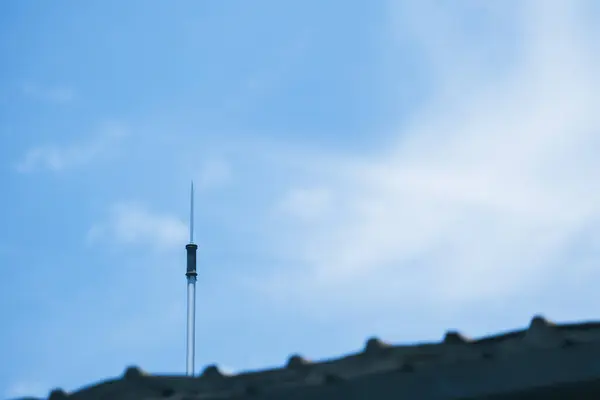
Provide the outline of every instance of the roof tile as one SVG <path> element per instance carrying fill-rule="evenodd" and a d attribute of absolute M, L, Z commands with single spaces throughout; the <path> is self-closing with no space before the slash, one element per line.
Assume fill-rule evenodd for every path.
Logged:
<path fill-rule="evenodd" d="M 67 393 L 63 390 L 59 388 L 53 390 L 52 391 L 49 396 L 49 400 L 66 400 L 69 398 L 68 397 Z"/>

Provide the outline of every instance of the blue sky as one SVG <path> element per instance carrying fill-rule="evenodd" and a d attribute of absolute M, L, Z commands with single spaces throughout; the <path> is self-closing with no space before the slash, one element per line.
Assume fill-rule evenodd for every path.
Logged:
<path fill-rule="evenodd" d="M 398 343 L 440 339 L 449 328 L 475 336 L 521 327 L 537 312 L 559 322 L 598 318 L 597 264 L 600 259 L 600 146 L 599 5 L 592 1 L 302 1 L 65 1 L 49 3 L 17 0 L 0 3 L 0 182 L 3 189 L 0 198 L 0 314 L 1 396 L 46 395 L 54 386 L 72 390 L 122 373 L 129 364 L 154 373 L 183 373 L 185 366 L 185 249 L 190 178 L 197 186 L 196 240 L 200 246 L 197 306 L 197 369 L 214 362 L 231 371 L 282 365 L 291 352 L 317 359 L 359 350 L 370 335 Z"/>

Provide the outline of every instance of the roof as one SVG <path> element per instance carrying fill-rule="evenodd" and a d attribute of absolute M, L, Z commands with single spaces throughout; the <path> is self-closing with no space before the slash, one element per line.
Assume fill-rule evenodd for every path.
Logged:
<path fill-rule="evenodd" d="M 281 368 L 226 375 L 213 365 L 208 367 L 197 377 L 148 375 L 136 367 L 129 367 L 122 377 L 105 381 L 69 394 L 57 389 L 51 393 L 50 400 L 69 399 L 77 400 L 124 399 L 152 400 L 165 399 L 177 400 L 258 399 L 349 399 L 378 399 L 417 398 L 422 400 L 435 399 L 480 399 L 555 385 L 571 385 L 600 379 L 600 322 L 569 324 L 556 324 L 536 315 L 525 329 L 472 340 L 455 331 L 447 332 L 442 342 L 407 345 L 391 345 L 376 338 L 369 339 L 361 352 L 334 359 L 312 362 L 294 354 Z"/>

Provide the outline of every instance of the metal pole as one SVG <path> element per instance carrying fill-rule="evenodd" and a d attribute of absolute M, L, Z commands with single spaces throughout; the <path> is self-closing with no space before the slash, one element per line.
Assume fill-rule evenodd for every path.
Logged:
<path fill-rule="evenodd" d="M 187 268 L 186 272 L 187 282 L 187 335 L 186 358 L 186 373 L 189 377 L 194 375 L 195 343 L 195 287 L 197 278 L 196 265 L 196 253 L 198 246 L 193 243 L 194 227 L 194 188 L 192 181 L 191 185 L 190 208 L 190 243 L 186 245 L 187 259 Z"/>
<path fill-rule="evenodd" d="M 187 281 L 187 346 L 186 375 L 190 376 L 194 376 L 195 348 L 195 292 L 196 276 L 188 276 Z"/>

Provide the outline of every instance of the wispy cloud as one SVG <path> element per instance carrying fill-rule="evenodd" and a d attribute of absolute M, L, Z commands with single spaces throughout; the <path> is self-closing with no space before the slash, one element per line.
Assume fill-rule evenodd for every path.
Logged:
<path fill-rule="evenodd" d="M 180 247 L 187 239 L 187 227 L 183 221 L 166 214 L 155 213 L 143 204 L 136 202 L 122 202 L 112 206 L 109 213 L 108 221 L 94 225 L 88 233 L 88 242 L 107 241 L 123 245 L 135 245 L 144 244 L 156 250 L 162 251 Z"/>
<path fill-rule="evenodd" d="M 594 26 L 586 26 L 583 2 L 530 2 L 518 10 L 521 45 L 514 63 L 507 64 L 504 74 L 472 74 L 486 63 L 476 57 L 482 44 L 469 46 L 465 38 L 444 29 L 455 16 L 437 7 L 435 21 L 419 10 L 398 15 L 398 20 L 411 19 L 405 26 L 420 28 L 410 33 L 434 61 L 444 59 L 431 70 L 441 80 L 437 95 L 409 126 L 398 131 L 396 144 L 370 159 L 349 159 L 344 165 L 331 165 L 327 168 L 333 176 L 322 189 L 321 195 L 310 196 L 295 183 L 280 202 L 293 210 L 320 210 L 328 197 L 336 200 L 326 213 L 292 235 L 293 249 L 303 255 L 302 269 L 279 272 L 261 286 L 269 294 L 286 298 L 295 296 L 314 306 L 325 298 L 345 305 L 398 303 L 409 301 L 455 304 L 504 296 L 538 286 L 565 272 L 558 267 L 583 232 L 596 237 L 600 232 L 600 163 L 595 155 L 600 151 L 600 119 L 595 109 L 600 99 L 599 59 L 594 54 Z M 568 274 L 589 274 L 589 262 L 580 260 L 569 265 Z M 445 50 L 457 47 L 465 50 L 453 56 Z M 579 250 L 592 256 L 597 253 L 592 249 Z M 465 54 L 471 63 L 464 68 Z"/>
<path fill-rule="evenodd" d="M 297 188 L 289 190 L 281 202 L 276 208 L 280 213 L 288 217 L 294 217 L 303 222 L 314 221 L 325 214 L 330 213 L 333 202 L 331 194 L 326 188 L 312 188 Z"/>
<path fill-rule="evenodd" d="M 32 148 L 16 163 L 15 167 L 18 172 L 27 173 L 34 172 L 40 170 L 49 170 L 53 172 L 59 172 L 70 168 L 77 167 L 87 164 L 110 154 L 119 141 L 126 135 L 127 131 L 121 124 L 114 123 L 110 123 L 101 128 L 97 134 L 85 140 L 71 144 L 61 144 L 45 145 Z"/>
<path fill-rule="evenodd" d="M 52 87 L 46 86 L 42 86 L 31 83 L 27 83 L 22 86 L 22 93 L 26 96 L 39 101 L 62 104 L 72 102 L 76 97 L 76 93 L 74 89 L 66 86 L 56 86 Z"/>
<path fill-rule="evenodd" d="M 9 398 L 38 397 L 43 397 L 48 394 L 47 385 L 41 384 L 40 382 L 30 381 L 19 381 L 10 386 L 4 395 L 5 398 Z"/>

